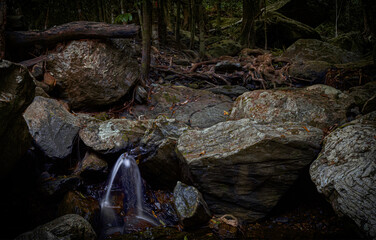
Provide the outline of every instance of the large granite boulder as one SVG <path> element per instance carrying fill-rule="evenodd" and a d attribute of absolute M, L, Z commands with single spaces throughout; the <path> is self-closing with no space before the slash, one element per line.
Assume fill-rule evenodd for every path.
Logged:
<path fill-rule="evenodd" d="M 289 74 L 292 79 L 304 80 L 308 83 L 324 83 L 326 78 L 327 71 L 334 65 L 324 61 L 299 61 L 297 62 L 293 62 L 290 67 L 289 70 Z"/>
<path fill-rule="evenodd" d="M 15 238 L 17 240 L 64 240 L 96 240 L 96 235 L 93 229 L 89 223 L 85 219 L 78 215 L 74 214 L 67 214 L 43 225 L 36 228 L 33 231 L 25 233 Z"/>
<path fill-rule="evenodd" d="M 350 218 L 372 238 L 376 238 L 376 112 L 373 112 L 360 119 L 355 120 L 337 129 L 325 138 L 323 148 L 318 158 L 312 164 L 310 168 L 310 175 L 319 192 L 323 194 L 339 215 L 344 215 Z"/>
<path fill-rule="evenodd" d="M 34 97 L 35 86 L 32 78 L 27 69 L 21 65 L 15 64 L 5 60 L 0 60 L 0 143 L 0 178 L 5 177 L 30 146 L 31 142 L 31 138 L 26 124 L 22 116 L 23 112 L 32 101 Z"/>
<path fill-rule="evenodd" d="M 233 40 L 230 40 L 227 39 L 208 45 L 207 49 L 207 53 L 214 58 L 216 58 L 222 56 L 234 56 L 238 54 L 240 52 L 241 48 L 241 44 Z"/>
<path fill-rule="evenodd" d="M 289 58 L 297 62 L 312 61 L 324 61 L 329 63 L 336 64 L 347 63 L 356 61 L 360 59 L 360 56 L 356 54 L 340 48 L 333 45 L 332 44 L 315 39 L 300 39 L 286 49 L 282 56 Z"/>
<path fill-rule="evenodd" d="M 152 121 L 144 120 L 137 121 L 135 120 L 121 119 L 117 119 L 101 120 L 97 118 L 91 117 L 84 114 L 79 114 L 78 116 L 80 120 L 82 126 L 79 132 L 80 139 L 84 142 L 85 145 L 89 147 L 93 150 L 102 153 L 115 153 L 125 149 L 125 148 L 129 146 L 134 145 L 140 141 L 144 134 L 147 129 L 149 128 Z"/>
<path fill-rule="evenodd" d="M 263 46 L 265 42 L 264 31 L 264 21 L 266 21 L 267 28 L 267 38 L 269 47 L 281 48 L 285 48 L 289 46 L 297 40 L 302 38 L 307 39 L 321 39 L 320 35 L 316 30 L 309 26 L 297 21 L 287 17 L 277 12 L 271 11 L 266 14 L 266 20 L 263 19 L 256 21 L 256 42 L 259 46 Z"/>
<path fill-rule="evenodd" d="M 216 214 L 224 214 L 228 213 L 245 220 L 253 221 L 263 217 L 275 206 L 280 198 L 289 188 L 297 178 L 301 169 L 315 159 L 320 149 L 320 144 L 323 134 L 321 130 L 301 123 L 275 123 L 267 125 L 259 124 L 249 119 L 223 122 L 202 130 L 191 130 L 184 133 L 179 139 L 176 151 L 184 164 L 189 178 L 200 191 L 203 195 L 211 211 Z"/>
<path fill-rule="evenodd" d="M 80 126 L 78 119 L 72 114 L 67 111 L 57 100 L 38 96 L 36 96 L 32 104 L 27 109 L 24 114 L 24 117 L 28 125 L 31 134 L 37 146 L 49 157 L 59 159 L 63 159 L 69 156 L 72 152 L 74 141 L 78 134 Z"/>
<path fill-rule="evenodd" d="M 179 181 L 178 181 L 174 190 L 174 205 L 178 215 L 180 222 L 184 228 L 191 228 L 201 226 L 209 221 L 211 217 L 210 211 L 206 203 L 201 194 L 195 187 L 187 185 Z"/>
<path fill-rule="evenodd" d="M 68 100 L 72 109 L 84 109 L 95 108 L 99 106 L 108 105 L 118 101 L 129 92 L 130 89 L 134 84 L 139 75 L 139 67 L 136 58 L 132 57 L 132 49 L 127 53 L 124 51 L 120 51 L 110 44 L 94 40 L 86 40 L 82 41 L 71 41 L 61 52 L 50 54 L 47 61 L 47 70 L 56 80 L 56 87 L 60 97 Z"/>
<path fill-rule="evenodd" d="M 270 123 L 298 122 L 320 128 L 327 128 L 337 123 L 345 122 L 347 119 L 347 111 L 353 103 L 353 98 L 346 94 L 334 88 L 324 85 L 314 85 L 309 87 L 298 89 L 259 90 L 245 93 L 236 99 L 229 119 L 235 119 L 248 118 L 257 122 Z"/>
<path fill-rule="evenodd" d="M 148 109 L 143 106 L 135 107 L 132 111 L 134 115 L 139 117 L 154 118 L 160 115 L 175 119 L 194 127 L 202 128 L 211 126 L 219 122 L 226 121 L 227 117 L 224 113 L 224 111 L 228 112 L 232 106 L 232 99 L 226 96 L 214 94 L 205 90 L 198 90 L 182 86 L 164 86 L 158 85 L 154 87 Z"/>

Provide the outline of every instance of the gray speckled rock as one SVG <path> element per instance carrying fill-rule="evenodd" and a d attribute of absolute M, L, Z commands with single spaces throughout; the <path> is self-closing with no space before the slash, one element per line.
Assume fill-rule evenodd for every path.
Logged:
<path fill-rule="evenodd" d="M 324 85 L 314 85 L 301 89 L 262 90 L 259 90 L 245 93 L 239 96 L 234 104 L 230 117 L 231 120 L 246 118 L 262 123 L 301 122 L 319 128 L 326 128 L 336 123 L 345 122 L 347 119 L 346 113 L 348 108 L 353 104 L 353 98 L 332 87 Z"/>
<path fill-rule="evenodd" d="M 184 228 L 191 228 L 195 226 L 199 226 L 206 223 L 210 220 L 211 216 L 210 211 L 206 203 L 201 194 L 195 187 L 187 185 L 178 181 L 174 190 L 173 197 L 174 195 L 174 205 L 178 215 L 180 221 Z"/>
<path fill-rule="evenodd" d="M 93 229 L 89 223 L 82 217 L 78 215 L 74 214 L 67 214 L 43 225 L 38 227 L 32 231 L 23 234 L 14 239 L 19 240 L 66 240 L 96 240 L 96 235 Z"/>
<path fill-rule="evenodd" d="M 31 137 L 29 133 L 25 122 L 22 116 L 23 112 L 32 101 L 34 97 L 34 91 L 35 87 L 33 80 L 26 67 L 4 60 L 0 60 L 0 144 L 0 178 L 5 177 L 16 166 L 17 162 L 27 150 L 31 143 Z"/>
<path fill-rule="evenodd" d="M 112 153 L 120 151 L 128 146 L 139 142 L 144 133 L 151 123 L 151 121 L 136 121 L 125 119 L 112 119 L 104 121 L 91 117 L 79 114 L 80 121 L 82 125 L 82 127 L 79 132 L 79 135 L 85 145 L 96 151 L 104 153 Z"/>
<path fill-rule="evenodd" d="M 374 239 L 376 236 L 376 116 L 376 111 L 347 124 L 337 129 L 325 138 L 324 146 L 318 158 L 312 164 L 310 168 L 310 175 L 319 192 L 324 194 L 327 199 L 332 205 L 334 209 L 338 214 L 348 216 L 367 233 Z"/>
<path fill-rule="evenodd" d="M 160 115 L 164 115 L 182 122 L 194 127 L 202 128 L 211 126 L 219 122 L 226 121 L 228 116 L 224 115 L 224 111 L 228 112 L 231 108 L 233 101 L 229 97 L 212 93 L 205 90 L 198 90 L 182 86 L 162 86 L 158 85 L 154 87 L 151 97 L 149 109 L 135 107 L 133 110 L 133 114 L 137 116 L 143 116 L 147 118 L 155 118 Z"/>
<path fill-rule="evenodd" d="M 48 56 L 47 65 L 48 71 L 56 80 L 57 84 L 57 88 L 62 98 L 68 100 L 72 109 L 87 109 L 110 104 L 115 102 L 128 93 L 129 89 L 135 82 L 139 75 L 139 68 L 136 58 L 130 57 L 132 51 L 129 51 L 128 56 L 124 51 L 120 51 L 110 44 L 101 42 L 94 40 L 85 40 L 83 41 L 72 41 L 59 53 L 53 53 Z"/>
<path fill-rule="evenodd" d="M 185 132 L 178 140 L 177 152 L 182 161 L 186 166 L 190 179 L 203 195 L 212 212 L 219 214 L 230 213 L 240 218 L 253 221 L 265 216 L 277 203 L 279 199 L 289 188 L 297 178 L 300 170 L 309 164 L 317 155 L 320 150 L 320 142 L 323 135 L 322 130 L 297 123 L 276 123 L 268 125 L 258 124 L 248 119 L 223 122 L 202 130 L 193 130 Z"/>
<path fill-rule="evenodd" d="M 36 96 L 32 104 L 27 109 L 24 114 L 24 117 L 29 128 L 29 130 L 37 146 L 49 157 L 63 159 L 71 154 L 74 140 L 78 133 L 79 129 L 79 122 L 75 116 L 69 113 L 57 100 Z"/>
<path fill-rule="evenodd" d="M 89 151 L 87 151 L 83 159 L 78 164 L 74 172 L 74 173 L 83 177 L 85 177 L 95 179 L 101 179 L 101 177 L 106 176 L 107 173 L 108 175 L 108 166 L 107 162 L 100 158 L 96 153 Z"/>

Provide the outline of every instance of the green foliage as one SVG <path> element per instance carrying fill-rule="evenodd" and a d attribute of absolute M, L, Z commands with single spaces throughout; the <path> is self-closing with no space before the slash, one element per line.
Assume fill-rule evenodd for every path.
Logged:
<path fill-rule="evenodd" d="M 133 20 L 133 17 L 131 13 L 124 13 L 126 14 L 121 14 L 116 17 L 115 19 L 115 23 L 127 23 Z"/>

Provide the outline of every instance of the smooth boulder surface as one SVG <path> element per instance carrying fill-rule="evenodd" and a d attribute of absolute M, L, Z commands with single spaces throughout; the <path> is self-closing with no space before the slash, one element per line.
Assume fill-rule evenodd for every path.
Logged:
<path fill-rule="evenodd" d="M 235 120 L 243 118 L 248 118 L 257 122 L 270 123 L 298 122 L 320 128 L 327 128 L 337 123 L 344 122 L 347 120 L 346 113 L 353 103 L 353 98 L 337 89 L 324 85 L 314 85 L 309 87 L 298 89 L 259 90 L 245 93 L 236 99 L 229 119 Z"/>
<path fill-rule="evenodd" d="M 210 220 L 211 216 L 210 211 L 206 203 L 201 194 L 195 187 L 187 185 L 179 181 L 178 181 L 174 190 L 173 197 L 174 195 L 174 205 L 178 215 L 180 221 L 184 228 L 190 228 L 201 225 L 206 223 Z"/>
<path fill-rule="evenodd" d="M 353 220 L 361 228 L 373 238 L 376 238 L 376 111 L 361 118 L 344 125 L 333 132 L 325 138 L 323 148 L 318 158 L 312 164 L 310 168 L 311 179 L 315 184 L 319 192 L 325 195 L 326 199 L 330 202 L 334 209 L 338 214 L 347 216 Z"/>
<path fill-rule="evenodd" d="M 79 175 L 85 178 L 100 179 L 107 175 L 108 173 L 108 163 L 95 153 L 88 150 L 85 154 L 84 158 L 78 163 L 74 172 L 74 174 Z"/>
<path fill-rule="evenodd" d="M 82 127 L 79 132 L 79 136 L 86 146 L 90 147 L 92 150 L 103 153 L 113 153 L 118 152 L 124 149 L 129 146 L 133 145 L 139 142 L 148 128 L 151 123 L 151 121 L 144 120 L 140 121 L 124 119 L 112 119 L 103 121 L 99 119 L 82 114 L 80 114 L 79 117 Z"/>
<path fill-rule="evenodd" d="M 136 58 L 132 56 L 133 49 L 128 52 L 120 51 L 113 45 L 95 40 L 84 40 L 82 41 L 71 41 L 60 53 L 53 53 L 48 56 L 47 65 L 48 72 L 56 79 L 57 89 L 61 98 L 68 100 L 72 109 L 94 109 L 100 106 L 105 106 L 116 102 L 126 95 L 134 84 L 139 75 L 139 68 Z"/>
<path fill-rule="evenodd" d="M 48 157 L 60 159 L 68 157 L 72 152 L 74 142 L 78 134 L 80 128 L 80 124 L 77 118 L 66 110 L 57 100 L 43 97 L 37 96 L 29 107 L 28 107 L 23 115 L 29 128 L 29 130 L 36 144 Z"/>
<path fill-rule="evenodd" d="M 360 56 L 354 53 L 340 48 L 333 45 L 332 44 L 315 39 L 299 39 L 289 47 L 285 51 L 282 56 L 292 59 L 296 62 L 313 61 L 322 61 L 327 62 L 333 64 L 337 64 L 353 62 L 359 60 Z"/>
<path fill-rule="evenodd" d="M 17 240 L 63 240 L 96 240 L 96 235 L 93 229 L 89 223 L 85 219 L 78 215 L 74 214 L 67 214 L 43 225 L 38 227 L 32 231 L 23 234 L 15 238 Z"/>
<path fill-rule="evenodd" d="M 146 110 L 144 106 L 136 107 L 132 111 L 135 116 L 149 118 L 155 118 L 160 115 L 175 119 L 193 127 L 197 127 L 202 128 L 211 126 L 219 122 L 226 121 L 227 117 L 224 113 L 224 111 L 228 112 L 231 108 L 232 104 L 231 98 L 221 95 L 214 94 L 205 90 L 198 90 L 182 86 L 169 86 L 155 85 L 148 108 Z"/>
<path fill-rule="evenodd" d="M 321 130 L 301 123 L 275 123 L 267 125 L 259 124 L 249 119 L 223 122 L 202 130 L 193 130 L 185 132 L 179 139 L 177 149 L 178 155 L 185 164 L 190 179 L 203 195 L 211 211 L 217 214 L 225 214 L 229 213 L 244 220 L 254 221 L 265 216 L 277 203 L 280 198 L 289 188 L 298 177 L 299 171 L 315 159 L 320 149 L 320 144 L 323 134 Z"/>
<path fill-rule="evenodd" d="M 32 101 L 34 97 L 35 86 L 32 77 L 26 68 L 20 65 L 4 60 L 0 60 L 0 143 L 0 178 L 5 177 L 13 168 L 31 144 L 31 138 L 26 124 L 22 116 L 23 112 Z"/>

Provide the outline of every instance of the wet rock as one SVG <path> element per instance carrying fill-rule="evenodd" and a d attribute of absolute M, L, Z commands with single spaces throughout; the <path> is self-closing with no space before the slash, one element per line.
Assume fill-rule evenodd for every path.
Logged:
<path fill-rule="evenodd" d="M 361 32 L 355 31 L 351 32 L 341 34 L 337 37 L 331 39 L 330 38 L 328 42 L 336 46 L 346 50 L 348 51 L 355 52 L 361 54 L 368 52 L 371 48 L 370 44 L 366 42 L 365 38 L 363 37 Z"/>
<path fill-rule="evenodd" d="M 78 215 L 73 214 L 69 214 L 58 218 L 50 222 L 40 226 L 30 232 L 25 233 L 17 237 L 16 240 L 44 240 L 48 239 L 57 240 L 67 239 L 72 240 L 96 240 L 96 235 L 93 229 L 90 225 L 85 219 Z"/>
<path fill-rule="evenodd" d="M 209 226 L 214 230 L 217 235 L 219 235 L 220 239 L 239 239 L 239 223 L 238 219 L 234 216 L 229 214 L 226 214 L 222 216 L 217 218 L 218 217 L 213 217 L 210 221 Z"/>
<path fill-rule="evenodd" d="M 79 130 L 79 122 L 75 116 L 69 113 L 57 100 L 36 96 L 32 104 L 27 109 L 23 115 L 28 125 L 31 134 L 36 144 L 48 157 L 60 159 L 65 158 L 71 154 L 75 138 L 76 138 Z"/>
<path fill-rule="evenodd" d="M 216 58 L 222 56 L 234 56 L 236 55 L 240 52 L 241 48 L 241 44 L 232 40 L 221 40 L 221 41 L 214 43 L 208 46 L 208 48 L 207 53 L 214 58 Z"/>
<path fill-rule="evenodd" d="M 320 142 L 323 135 L 321 130 L 307 125 L 306 127 L 300 123 L 275 123 L 267 125 L 259 124 L 248 119 L 223 122 L 202 130 L 193 130 L 185 132 L 179 139 L 177 149 L 178 155 L 186 165 L 185 169 L 189 169 L 190 179 L 203 195 L 211 211 L 217 214 L 223 214 L 230 213 L 239 218 L 252 221 L 264 217 L 277 203 L 280 198 L 289 188 L 297 178 L 300 170 L 309 164 L 317 155 L 320 149 Z"/>
<path fill-rule="evenodd" d="M 82 127 L 79 132 L 79 136 L 86 146 L 90 147 L 92 150 L 103 153 L 114 153 L 124 149 L 128 146 L 138 143 L 148 127 L 149 127 L 150 122 L 146 120 L 144 121 L 137 121 L 125 119 L 112 119 L 103 121 L 96 118 L 90 117 L 79 113 L 80 122 L 81 120 Z"/>
<path fill-rule="evenodd" d="M 181 174 L 179 160 L 176 154 L 175 149 L 177 141 L 181 134 L 189 128 L 188 126 L 183 123 L 179 122 L 174 119 L 170 119 L 160 116 L 153 123 L 147 131 L 141 141 L 141 146 L 145 149 L 152 151 L 147 157 L 140 162 L 139 166 L 144 178 L 150 185 L 159 189 L 174 189 L 176 181 L 180 180 Z"/>
<path fill-rule="evenodd" d="M 96 153 L 88 151 L 85 155 L 81 162 L 79 162 L 74 172 L 76 174 L 86 178 L 90 178 L 94 179 L 98 178 L 102 178 L 108 174 L 108 166 L 107 162 L 100 158 Z"/>
<path fill-rule="evenodd" d="M 321 39 L 320 35 L 316 30 L 309 26 L 297 21 L 287 17 L 277 12 L 270 11 L 266 14 L 267 34 L 268 46 L 278 48 L 287 47 L 289 46 L 299 39 Z M 264 31 L 264 19 L 256 21 L 256 41 L 261 47 L 265 42 Z"/>
<path fill-rule="evenodd" d="M 133 110 L 133 114 L 138 117 L 155 118 L 160 115 L 163 115 L 177 120 L 187 124 L 193 127 L 197 127 L 202 128 L 211 126 L 219 122 L 225 121 L 227 117 L 224 113 L 224 111 L 228 112 L 231 108 L 232 104 L 232 100 L 227 96 L 217 95 L 204 90 L 197 90 L 182 86 L 164 86 L 156 85 L 151 96 L 151 99 L 148 108 L 135 107 Z"/>
<path fill-rule="evenodd" d="M 286 49 L 282 56 L 292 59 L 297 62 L 302 61 L 322 61 L 334 64 L 347 63 L 359 60 L 361 58 L 356 54 L 348 51 L 337 47 L 325 42 L 315 39 L 300 39 L 296 41 L 296 42 Z"/>
<path fill-rule="evenodd" d="M 36 87 L 35 90 L 35 96 L 40 96 L 46 98 L 50 98 L 50 96 L 44 91 L 46 90 L 42 90 L 44 89 L 40 87 Z"/>
<path fill-rule="evenodd" d="M 240 63 L 231 62 L 225 61 L 221 61 L 223 62 L 219 62 L 216 64 L 214 69 L 216 73 L 233 73 L 233 72 L 242 70 L 242 67 Z"/>
<path fill-rule="evenodd" d="M 0 60 L 0 143 L 0 178 L 5 177 L 16 164 L 31 144 L 31 138 L 25 122 L 22 117 L 23 112 L 32 101 L 34 97 L 35 87 L 33 80 L 27 69 L 20 65 L 4 60 Z"/>
<path fill-rule="evenodd" d="M 309 87 L 298 89 L 264 90 L 259 90 L 245 93 L 237 98 L 229 118 L 234 120 L 244 118 L 249 118 L 258 122 L 269 123 L 298 122 L 321 128 L 327 128 L 337 123 L 345 122 L 348 119 L 346 114 L 348 109 L 353 103 L 353 98 L 346 94 L 334 88 L 324 85 L 314 85 Z"/>
<path fill-rule="evenodd" d="M 242 86 L 237 85 L 227 86 L 229 85 L 225 85 L 223 86 L 219 86 L 207 89 L 206 90 L 216 94 L 222 94 L 232 98 L 237 97 L 243 94 L 244 93 L 249 91 L 248 89 Z"/>
<path fill-rule="evenodd" d="M 127 55 L 125 51 L 120 51 L 110 44 L 92 40 L 86 40 L 82 41 L 72 41 L 59 53 L 53 53 L 48 56 L 47 65 L 48 71 L 56 80 L 59 97 L 68 100 L 72 109 L 88 109 L 111 104 L 120 100 L 130 89 L 134 84 L 138 76 L 139 68 L 135 57 L 130 57 L 131 51 Z"/>
<path fill-rule="evenodd" d="M 69 191 L 65 196 L 63 200 L 59 205 L 58 210 L 58 214 L 61 216 L 68 214 L 76 214 L 82 216 L 86 220 L 93 226 L 98 225 L 100 207 L 98 201 L 93 198 L 89 196 L 85 196 L 81 193 L 77 191 Z"/>
<path fill-rule="evenodd" d="M 176 186 L 174 190 L 174 205 L 178 215 L 180 221 L 184 228 L 189 228 L 198 227 L 205 224 L 210 220 L 211 216 L 210 211 L 206 203 L 201 194 L 195 187 L 187 185 L 178 181 Z"/>
<path fill-rule="evenodd" d="M 295 62 L 290 66 L 289 71 L 290 77 L 299 79 L 303 79 L 311 83 L 324 83 L 326 74 L 332 65 L 333 67 L 333 65 L 327 62 L 323 61 L 305 61 L 303 62 Z"/>
<path fill-rule="evenodd" d="M 43 62 L 41 62 L 36 64 L 32 67 L 31 74 L 35 77 L 33 78 L 40 79 L 41 79 L 44 73 L 43 64 Z"/>
<path fill-rule="evenodd" d="M 335 210 L 340 215 L 344 215 L 350 218 L 372 238 L 376 237 L 376 171 L 376 112 L 364 116 L 365 119 L 358 119 L 339 128 L 325 138 L 323 148 L 318 158 L 311 164 L 310 171 L 311 178 L 320 193 L 324 194 Z"/>
<path fill-rule="evenodd" d="M 63 195 L 68 191 L 76 189 L 78 185 L 79 185 L 81 181 L 80 180 L 77 176 L 67 176 L 63 175 L 65 176 L 59 176 L 55 178 L 51 177 L 47 179 L 43 179 L 43 180 L 40 186 L 40 190 L 45 196 L 50 197 L 62 196 Z"/>

